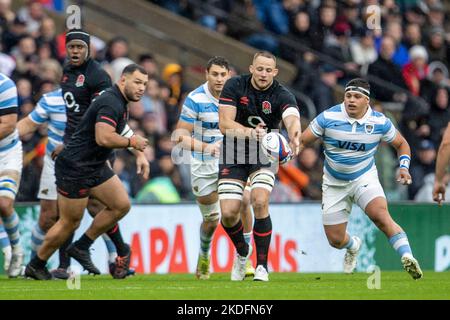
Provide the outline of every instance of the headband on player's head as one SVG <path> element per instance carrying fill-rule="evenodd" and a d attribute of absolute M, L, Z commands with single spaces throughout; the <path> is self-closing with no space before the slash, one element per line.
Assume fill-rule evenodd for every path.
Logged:
<path fill-rule="evenodd" d="M 362 87 L 356 86 L 350 86 L 352 85 L 345 87 L 345 92 L 355 92 L 360 93 L 362 94 L 368 98 L 370 98 L 370 91 Z"/>
<path fill-rule="evenodd" d="M 86 32 L 81 29 L 70 29 L 66 34 L 66 46 L 70 41 L 75 40 L 77 40 L 83 42 L 86 46 L 88 49 L 88 53 L 89 51 L 90 41 L 90 37 L 89 33 Z"/>

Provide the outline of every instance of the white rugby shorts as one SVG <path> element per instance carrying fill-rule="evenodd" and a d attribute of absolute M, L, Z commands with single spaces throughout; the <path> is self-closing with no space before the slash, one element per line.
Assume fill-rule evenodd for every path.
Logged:
<path fill-rule="evenodd" d="M 19 140 L 15 146 L 7 150 L 0 152 L 0 196 L 7 197 L 13 199 L 15 199 L 17 193 L 19 188 L 20 181 L 23 163 L 23 157 L 22 144 Z M 8 172 L 14 172 L 17 174 L 8 174 Z"/>
<path fill-rule="evenodd" d="M 55 175 L 55 166 L 54 162 L 47 153 L 44 158 L 44 163 L 40 179 L 40 183 L 38 195 L 38 199 L 51 200 L 57 200 L 56 180 Z"/>
<path fill-rule="evenodd" d="M 193 193 L 197 197 L 205 196 L 217 191 L 218 187 L 219 158 L 203 161 L 191 157 L 191 182 Z"/>
<path fill-rule="evenodd" d="M 379 181 L 377 170 L 375 166 L 356 180 L 350 181 L 339 180 L 333 177 L 325 170 L 323 178 L 322 191 L 323 191 L 322 200 L 323 225 L 336 225 L 348 222 L 349 217 L 353 203 L 357 204 L 364 212 L 369 202 L 378 197 L 386 198 L 384 191 Z"/>

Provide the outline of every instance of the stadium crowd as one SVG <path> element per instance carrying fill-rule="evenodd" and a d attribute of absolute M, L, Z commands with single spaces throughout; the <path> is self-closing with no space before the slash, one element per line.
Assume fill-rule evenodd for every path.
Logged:
<path fill-rule="evenodd" d="M 309 96 L 314 103 L 317 113 L 342 101 L 335 99 L 335 86 L 346 82 L 354 72 L 373 75 L 404 89 L 388 88 L 377 82 L 371 83 L 375 109 L 384 110 L 402 132 L 413 148 L 411 171 L 414 183 L 408 188 L 395 186 L 394 179 L 397 161 L 393 152 L 387 145 L 380 145 L 378 156 L 380 178 L 389 198 L 431 201 L 431 192 L 423 192 L 432 185 L 436 154 L 443 130 L 450 120 L 449 99 L 450 82 L 449 77 L 450 42 L 445 7 L 441 1 L 348 0 L 344 1 L 272 0 L 183 1 L 153 0 L 153 2 L 210 28 L 260 49 L 268 50 L 298 66 L 298 74 L 291 87 Z M 171 138 L 185 96 L 193 86 L 183 81 L 183 67 L 175 62 L 160 67 L 151 53 L 142 52 L 137 62 L 151 74 L 146 93 L 140 102 L 130 104 L 130 126 L 135 132 L 146 136 L 152 142 L 145 152 L 151 166 L 151 179 L 146 183 L 135 174 L 134 160 L 126 150 L 117 152 L 114 168 L 125 185 L 131 197 L 137 202 L 157 202 L 170 203 L 194 199 L 191 192 L 189 165 L 174 165 L 171 156 L 174 145 Z M 55 21 L 45 13 L 43 1 L 31 0 L 16 12 L 11 11 L 11 0 L 0 0 L 0 71 L 13 79 L 17 85 L 19 96 L 20 117 L 26 116 L 43 94 L 56 88 L 60 82 L 65 55 L 64 35 L 56 32 Z M 305 149 L 298 158 L 281 168 L 271 200 L 283 202 L 321 199 L 322 159 L 320 147 Z M 43 156 L 45 152 L 46 133 L 41 131 L 24 140 L 24 168 L 17 201 L 36 201 Z M 114 82 L 124 67 L 132 61 L 128 58 L 129 46 L 127 38 L 117 37 L 107 42 L 92 36 L 91 43 L 91 56 L 100 62 Z M 381 29 L 368 29 L 366 25 L 366 6 L 381 4 Z M 240 16 L 256 28 L 243 30 L 233 22 L 233 16 Z M 293 50 L 284 39 L 298 42 L 312 50 Z M 338 61 L 343 68 L 321 61 L 320 52 Z M 418 103 L 416 97 L 420 97 L 425 103 Z"/>

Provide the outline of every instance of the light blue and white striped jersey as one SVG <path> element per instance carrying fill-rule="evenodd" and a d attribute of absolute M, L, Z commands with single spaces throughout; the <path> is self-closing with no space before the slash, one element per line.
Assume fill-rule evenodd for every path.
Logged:
<path fill-rule="evenodd" d="M 218 122 L 219 120 L 218 108 L 219 102 L 210 92 L 208 88 L 208 83 L 203 84 L 191 92 L 189 94 L 185 100 L 181 111 L 180 120 L 194 124 L 193 138 L 206 143 L 213 143 L 223 139 L 223 136 L 220 131 Z M 193 157 L 199 160 L 209 160 L 214 158 L 209 155 L 204 155 L 200 152 L 192 152 Z"/>
<path fill-rule="evenodd" d="M 43 95 L 32 112 L 27 116 L 34 122 L 40 124 L 48 123 L 48 139 L 46 148 L 46 152 L 49 156 L 58 144 L 62 144 L 67 119 L 65 102 L 62 95 L 62 90 L 59 89 Z"/>
<path fill-rule="evenodd" d="M 0 73 L 0 116 L 11 114 L 17 114 L 18 110 L 18 98 L 17 89 L 15 84 L 12 80 L 2 73 Z M 17 129 L 15 129 L 14 132 L 0 140 L 0 152 L 6 151 L 12 148 L 19 142 L 19 138 Z"/>
<path fill-rule="evenodd" d="M 343 103 L 324 111 L 315 118 L 310 124 L 310 128 L 314 135 L 323 139 L 325 150 L 325 162 L 324 164 L 325 170 L 335 178 L 341 180 L 355 180 L 375 166 L 374 155 L 381 140 L 388 142 L 392 142 L 396 135 L 397 131 L 391 121 L 381 113 L 374 111 L 370 107 L 362 119 L 354 119 L 349 117 Z"/>

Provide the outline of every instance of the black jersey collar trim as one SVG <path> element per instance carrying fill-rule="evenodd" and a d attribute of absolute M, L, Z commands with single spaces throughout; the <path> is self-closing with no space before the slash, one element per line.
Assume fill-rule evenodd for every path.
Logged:
<path fill-rule="evenodd" d="M 127 100 L 120 90 L 117 84 L 114 84 L 112 88 L 113 88 L 114 92 L 119 96 L 125 105 L 127 105 L 129 101 Z"/>

